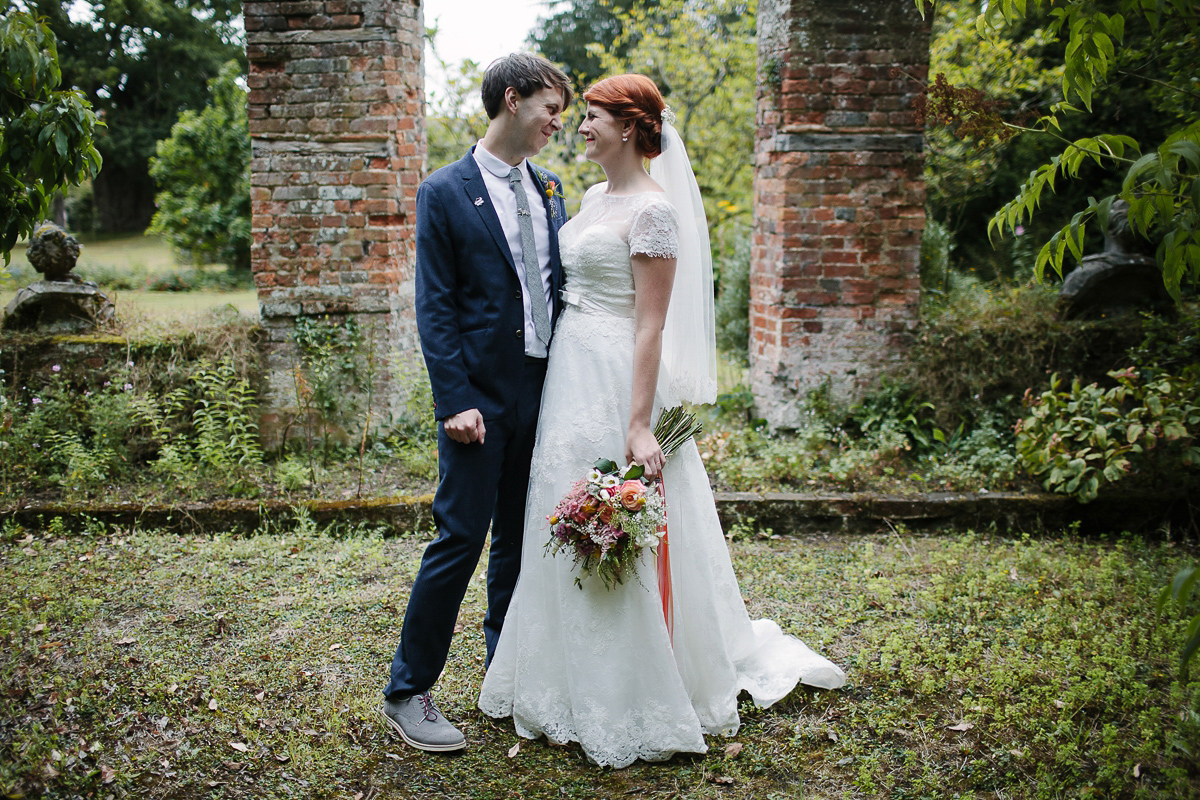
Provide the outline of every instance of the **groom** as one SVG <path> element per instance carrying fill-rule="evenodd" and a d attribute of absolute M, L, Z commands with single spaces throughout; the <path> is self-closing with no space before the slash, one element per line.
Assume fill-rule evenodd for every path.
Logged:
<path fill-rule="evenodd" d="M 527 487 L 550 336 L 562 281 L 557 232 L 567 217 L 557 177 L 525 160 L 536 155 L 562 126 L 561 115 L 571 100 L 570 79 L 548 60 L 520 52 L 495 61 L 484 74 L 481 97 L 490 121 L 484 138 L 459 161 L 434 172 L 418 189 L 416 224 L 416 318 L 439 421 L 439 483 L 432 506 L 438 536 L 426 549 L 411 593 L 381 712 L 387 724 L 414 748 L 443 752 L 465 748 L 465 737 L 440 712 L 429 693 L 445 664 L 459 608 L 491 525 L 487 579 L 488 609 L 483 623 L 489 664 L 519 572 Z"/>

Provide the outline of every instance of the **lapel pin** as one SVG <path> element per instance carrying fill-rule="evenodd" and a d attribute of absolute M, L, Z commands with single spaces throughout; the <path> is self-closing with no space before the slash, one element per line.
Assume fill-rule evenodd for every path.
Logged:
<path fill-rule="evenodd" d="M 476 197 L 473 202 L 474 202 L 474 205 L 478 207 L 483 205 L 484 201 L 482 197 Z"/>

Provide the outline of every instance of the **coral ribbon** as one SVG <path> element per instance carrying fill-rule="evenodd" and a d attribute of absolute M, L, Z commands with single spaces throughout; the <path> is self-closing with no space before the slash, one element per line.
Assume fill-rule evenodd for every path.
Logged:
<path fill-rule="evenodd" d="M 658 582 L 664 617 L 669 636 L 673 643 L 673 603 L 671 583 L 669 549 L 668 543 L 666 515 L 664 511 L 664 521 L 660 528 L 662 535 L 658 548 L 657 571 Z M 665 502 L 665 480 L 660 473 L 659 479 L 660 483 L 659 490 Z"/>

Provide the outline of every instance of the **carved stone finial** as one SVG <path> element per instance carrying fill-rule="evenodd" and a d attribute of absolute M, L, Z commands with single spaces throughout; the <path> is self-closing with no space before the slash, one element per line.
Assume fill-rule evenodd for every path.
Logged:
<path fill-rule="evenodd" d="M 31 265 L 49 281 L 56 282 L 70 280 L 75 276 L 70 276 L 80 253 L 80 245 L 74 237 L 52 222 L 43 222 L 34 231 L 27 248 L 26 254 Z"/>

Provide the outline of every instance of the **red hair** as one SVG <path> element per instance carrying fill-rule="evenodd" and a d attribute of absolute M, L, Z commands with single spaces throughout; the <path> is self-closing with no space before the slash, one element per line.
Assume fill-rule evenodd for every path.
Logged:
<path fill-rule="evenodd" d="M 656 84 L 648 76 L 637 74 L 625 74 L 606 78 L 592 85 L 583 95 L 584 100 L 611 112 L 617 119 L 634 121 L 635 144 L 638 151 L 647 158 L 653 158 L 661 153 L 661 140 L 662 112 L 666 104 Z"/>

